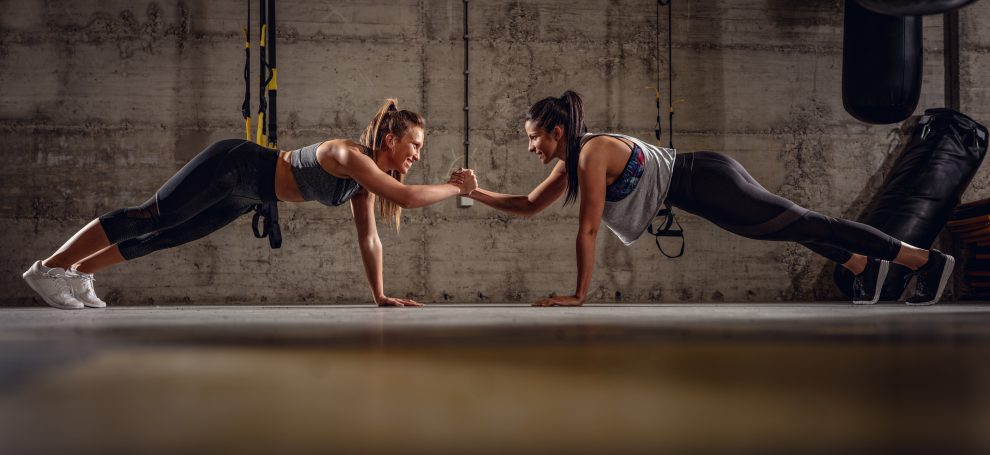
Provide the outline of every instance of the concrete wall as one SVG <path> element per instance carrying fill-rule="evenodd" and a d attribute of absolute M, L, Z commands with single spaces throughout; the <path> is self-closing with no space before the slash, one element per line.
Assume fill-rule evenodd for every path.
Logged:
<path fill-rule="evenodd" d="M 141 202 L 185 162 L 214 139 L 241 136 L 244 2 L 193 0 L 176 2 L 136 0 L 42 2 L 0 1 L 0 134 L 4 164 L 0 173 L 0 249 L 5 251 L 0 273 L 4 304 L 29 304 L 33 296 L 18 276 L 34 260 L 48 255 L 90 219 L 112 209 Z M 677 109 L 675 145 L 682 150 L 720 150 L 737 158 L 767 187 L 803 205 L 835 216 L 856 217 L 882 180 L 900 141 L 896 126 L 867 126 L 845 114 L 841 102 L 842 0 L 675 1 L 673 37 Z M 590 128 L 653 138 L 654 1 L 553 0 L 537 2 L 471 1 L 471 161 L 484 187 L 503 192 L 527 192 L 550 171 L 528 153 L 520 119 L 530 103 L 572 87 L 585 95 Z M 423 112 L 429 121 L 425 155 L 410 175 L 412 183 L 440 182 L 462 151 L 462 1 L 280 1 L 278 17 L 280 147 L 288 149 L 335 137 L 356 138 L 384 96 L 399 97 L 402 106 Z M 348 207 L 282 204 L 284 248 L 274 251 L 252 237 L 247 217 L 206 239 L 109 270 L 98 277 L 97 286 L 112 304 L 203 303 L 370 303 Z M 576 207 L 555 206 L 533 219 L 510 217 L 481 206 L 461 210 L 452 199 L 429 208 L 406 211 L 401 236 L 380 227 L 386 253 L 386 292 L 430 302 L 527 302 L 547 294 L 573 292 Z M 687 232 L 687 254 L 679 260 L 663 259 L 648 238 L 627 249 L 608 231 L 602 232 L 590 300 L 668 302 L 815 300 L 839 298 L 830 281 L 831 266 L 797 245 L 760 242 L 738 238 L 686 213 L 680 217 Z M 990 123 L 988 64 L 990 2 L 979 2 L 962 11 L 962 110 L 984 124 Z M 941 16 L 925 18 L 925 67 L 921 109 L 943 105 Z M 963 200 L 990 196 L 990 173 L 982 170 Z"/>

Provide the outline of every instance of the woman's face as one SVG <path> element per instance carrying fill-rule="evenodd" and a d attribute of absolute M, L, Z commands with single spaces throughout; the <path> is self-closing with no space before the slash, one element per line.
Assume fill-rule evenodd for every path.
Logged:
<path fill-rule="evenodd" d="M 390 167 L 402 174 L 406 174 L 415 162 L 419 161 L 425 138 L 425 134 L 423 128 L 416 126 L 411 126 L 400 139 L 391 134 L 386 135 L 385 141 L 391 151 L 392 162 Z"/>
<path fill-rule="evenodd" d="M 525 123 L 525 128 L 528 138 L 528 148 L 530 152 L 536 154 L 543 164 L 548 164 L 555 158 L 561 158 L 563 130 L 560 126 L 556 126 L 549 133 L 532 121 L 528 120 Z"/>

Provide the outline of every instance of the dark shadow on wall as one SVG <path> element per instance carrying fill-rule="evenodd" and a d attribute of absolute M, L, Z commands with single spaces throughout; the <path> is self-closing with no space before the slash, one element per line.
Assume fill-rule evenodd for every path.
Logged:
<path fill-rule="evenodd" d="M 704 148 L 725 151 L 726 104 L 725 67 L 726 53 L 732 51 L 723 48 L 725 24 L 724 7 L 717 2 L 694 2 L 686 4 L 672 1 L 673 71 L 673 95 L 675 106 L 675 135 L 691 134 L 690 131 L 705 132 L 715 132 L 715 137 L 701 143 L 710 144 Z M 667 117 L 662 115 L 665 143 L 667 136 Z M 697 119 L 697 124 L 685 125 L 684 119 Z M 662 63 L 667 64 L 665 52 L 661 50 Z M 665 40 L 661 35 L 661 46 L 666 46 Z M 697 94 L 705 94 L 704 98 L 696 97 Z M 689 76 L 682 80 L 681 75 Z"/>
<path fill-rule="evenodd" d="M 817 26 L 833 25 L 841 28 L 843 23 L 844 0 L 768 0 L 767 4 L 768 18 L 773 24 L 777 33 L 793 33 L 793 39 L 801 40 L 802 31 L 808 27 Z"/>
<path fill-rule="evenodd" d="M 188 39 L 193 31 L 194 17 L 211 17 L 208 1 L 195 1 L 191 6 L 181 1 L 174 7 L 178 9 L 180 21 L 175 25 L 174 42 L 169 43 L 175 46 L 174 76 L 173 80 L 176 85 L 174 89 L 173 111 L 179 114 L 166 126 L 172 130 L 174 139 L 173 152 L 174 162 L 167 165 L 182 166 L 207 146 L 211 138 L 210 125 L 202 119 L 200 113 L 204 111 L 204 100 L 208 99 L 209 84 L 202 81 L 196 82 L 200 72 L 208 72 L 212 69 L 205 67 L 204 54 L 200 49 L 189 48 L 200 44 Z M 257 64 L 251 68 L 252 93 L 257 98 Z M 252 45 L 252 63 L 258 63 L 257 45 Z M 257 43 L 257 24 L 251 23 L 252 39 Z M 231 100 L 232 110 L 238 100 Z M 252 19 L 256 18 L 257 11 L 253 11 Z M 217 72 L 224 68 L 215 68 Z M 258 103 L 253 99 L 254 107 Z M 252 113 L 257 120 L 256 112 Z"/>

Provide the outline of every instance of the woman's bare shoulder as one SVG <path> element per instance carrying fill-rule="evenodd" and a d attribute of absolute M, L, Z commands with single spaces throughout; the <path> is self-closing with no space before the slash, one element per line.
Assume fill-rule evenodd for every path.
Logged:
<path fill-rule="evenodd" d="M 357 155 L 366 156 L 365 151 L 365 147 L 361 144 L 348 139 L 332 139 L 324 142 L 320 145 L 317 151 L 318 159 L 325 157 L 334 159 L 338 161 L 344 161 Z"/>

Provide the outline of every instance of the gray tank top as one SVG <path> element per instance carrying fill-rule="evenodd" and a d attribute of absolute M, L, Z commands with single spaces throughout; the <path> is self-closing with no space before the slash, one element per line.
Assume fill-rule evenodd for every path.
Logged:
<path fill-rule="evenodd" d="M 619 134 L 599 133 L 588 133 L 582 139 L 582 147 L 589 139 L 601 135 L 624 139 L 640 147 L 644 154 L 645 161 L 642 175 L 632 192 L 622 199 L 614 202 L 606 201 L 602 217 L 603 222 L 626 245 L 632 244 L 644 233 L 664 203 L 672 177 L 676 150 L 654 146 L 631 136 Z"/>
<path fill-rule="evenodd" d="M 319 142 L 290 152 L 291 170 L 301 195 L 307 201 L 314 200 L 329 206 L 338 206 L 354 197 L 360 188 L 357 182 L 352 179 L 339 178 L 329 173 L 322 168 L 316 158 L 316 150 L 323 143 Z M 365 154 L 371 156 L 371 151 L 366 147 L 362 146 Z"/>

